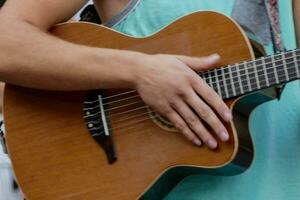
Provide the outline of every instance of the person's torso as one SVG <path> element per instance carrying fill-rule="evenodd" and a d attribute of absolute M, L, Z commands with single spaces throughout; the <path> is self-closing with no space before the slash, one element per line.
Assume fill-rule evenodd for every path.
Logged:
<path fill-rule="evenodd" d="M 101 1 L 95 0 L 95 4 L 99 11 L 105 10 L 106 16 L 104 22 L 105 25 L 123 33 L 137 37 L 143 37 L 154 33 L 178 18 L 193 12 L 207 10 L 216 11 L 232 17 L 240 23 L 245 28 L 255 34 L 258 39 L 264 43 L 264 45 L 268 47 L 268 53 L 272 53 L 270 30 L 267 11 L 265 7 L 264 0 L 230 0 L 186 0 L 182 1 L 166 0 L 156 1 L 158 0 L 116 0 L 102 1 L 107 3 L 100 4 Z M 279 1 L 280 7 L 279 9 L 284 10 L 280 15 L 280 20 L 282 24 L 285 24 L 285 30 L 289 30 L 283 34 L 283 40 L 288 40 L 287 45 L 291 44 L 295 45 L 294 29 L 292 20 L 291 1 Z M 102 9 L 98 8 L 102 6 Z"/>

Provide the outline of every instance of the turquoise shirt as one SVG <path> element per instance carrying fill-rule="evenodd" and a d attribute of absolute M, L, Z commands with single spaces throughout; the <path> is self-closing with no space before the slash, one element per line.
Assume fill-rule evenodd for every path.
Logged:
<path fill-rule="evenodd" d="M 231 177 L 223 177 L 203 175 L 188 177 L 177 186 L 165 199 L 170 200 L 198 200 L 202 199 L 217 200 L 227 199 L 230 200 L 263 200 L 267 199 L 278 200 L 286 199 L 295 200 L 300 198 L 300 89 L 299 82 L 298 81 L 288 84 L 280 101 L 275 100 L 271 102 L 264 104 L 255 110 L 250 119 L 250 128 L 253 136 L 257 143 L 255 144 L 256 152 L 255 159 L 251 167 L 243 174 Z M 179 17 L 198 10 L 211 10 L 221 12 L 229 16 L 231 14 L 234 2 L 230 0 L 183 0 L 179 1 L 171 0 L 139 0 L 133 8 L 123 19 L 112 27 L 121 32 L 138 37 L 143 37 L 151 34 L 157 31 Z M 293 22 L 292 7 L 292 0 L 280 0 L 280 19 L 284 44 L 287 49 L 294 49 L 296 45 Z M 270 44 L 266 48 L 269 54 L 272 53 L 272 48 Z"/>

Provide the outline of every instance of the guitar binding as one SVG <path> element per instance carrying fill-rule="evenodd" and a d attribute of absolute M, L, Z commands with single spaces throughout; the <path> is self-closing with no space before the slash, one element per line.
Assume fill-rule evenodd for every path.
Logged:
<path fill-rule="evenodd" d="M 83 109 L 84 113 L 84 117 L 87 129 L 93 138 L 101 147 L 104 151 L 107 157 L 108 163 L 111 164 L 115 163 L 117 161 L 117 157 L 114 145 L 114 142 L 111 129 L 110 124 L 109 118 L 105 111 L 105 105 L 103 104 L 104 94 L 101 90 L 94 90 L 89 92 L 84 103 L 84 107 Z"/>

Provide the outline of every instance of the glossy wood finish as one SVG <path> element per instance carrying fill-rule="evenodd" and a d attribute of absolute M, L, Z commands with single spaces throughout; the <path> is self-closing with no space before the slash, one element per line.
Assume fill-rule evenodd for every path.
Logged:
<path fill-rule="evenodd" d="M 231 140 L 227 143 L 220 143 L 218 150 L 212 151 L 205 147 L 199 148 L 186 141 L 179 133 L 165 131 L 149 120 L 131 128 L 114 131 L 114 138 L 118 154 L 118 161 L 112 165 L 108 165 L 103 151 L 90 136 L 84 124 L 82 107 L 86 92 L 68 92 L 70 93 L 40 91 L 7 85 L 5 90 L 4 109 L 4 117 L 7 134 L 7 145 L 18 181 L 28 200 L 45 199 L 98 199 L 113 200 L 117 199 L 128 200 L 136 199 L 149 188 L 154 181 L 166 170 L 172 167 L 183 165 L 208 168 L 218 168 L 231 162 L 237 153 L 238 142 L 234 127 L 227 125 L 231 133 Z M 209 12 L 198 12 L 180 19 L 156 34 L 149 37 L 140 39 L 129 37 L 100 26 L 86 23 L 72 23 L 59 25 L 52 29 L 53 34 L 68 41 L 90 46 L 120 49 L 128 49 L 153 54 L 157 53 L 180 54 L 195 56 L 203 56 L 218 52 L 222 57 L 221 65 L 225 65 L 251 59 L 253 55 L 248 40 L 237 25 L 230 19 L 220 14 Z M 116 118 L 112 117 L 112 127 L 121 126 L 113 124 Z M 125 126 L 130 120 L 120 123 Z M 226 102 L 232 106 L 233 100 Z M 117 91 L 107 91 L 112 94 Z M 131 117 L 130 113 L 125 117 Z"/>

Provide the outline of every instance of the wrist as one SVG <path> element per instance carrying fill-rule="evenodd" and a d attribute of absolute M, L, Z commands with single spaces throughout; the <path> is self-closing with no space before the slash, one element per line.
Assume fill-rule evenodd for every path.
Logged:
<path fill-rule="evenodd" d="M 130 60 L 131 64 L 129 66 L 130 69 L 128 71 L 129 75 L 128 76 L 128 81 L 131 86 L 131 88 L 137 89 L 139 81 L 145 74 L 148 68 L 147 69 L 148 63 L 152 61 L 150 61 L 151 55 L 143 53 L 137 52 L 132 52 Z"/>

